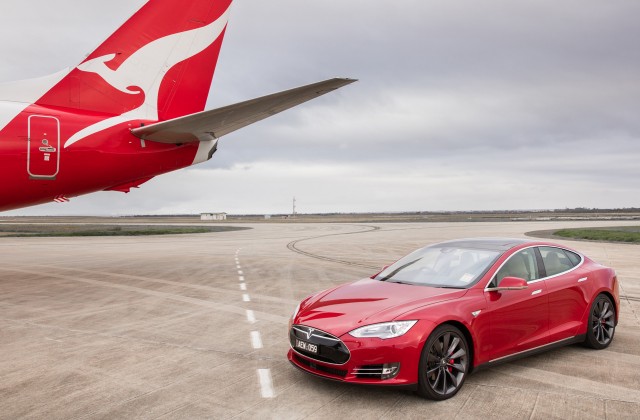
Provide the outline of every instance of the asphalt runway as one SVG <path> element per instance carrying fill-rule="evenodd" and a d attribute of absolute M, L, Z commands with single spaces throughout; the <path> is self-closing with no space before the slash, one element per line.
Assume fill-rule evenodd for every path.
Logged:
<path fill-rule="evenodd" d="M 0 418 L 95 419 L 100 418 L 191 419 L 202 418 L 301 419 L 360 418 L 569 419 L 639 419 L 640 411 L 640 245 L 560 241 L 617 270 L 623 295 L 620 320 L 612 346 L 600 351 L 572 346 L 474 373 L 457 396 L 444 402 L 429 402 L 404 391 L 362 387 L 321 380 L 294 369 L 286 360 L 288 319 L 299 300 L 316 291 L 373 274 L 384 265 L 425 244 L 454 238 L 494 236 L 522 237 L 525 231 L 608 224 L 589 222 L 506 223 L 324 224 L 254 224 L 252 230 L 191 235 L 125 238 L 0 238 Z"/>

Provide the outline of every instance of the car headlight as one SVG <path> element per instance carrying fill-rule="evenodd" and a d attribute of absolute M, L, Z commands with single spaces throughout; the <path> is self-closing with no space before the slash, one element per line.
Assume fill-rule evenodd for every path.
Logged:
<path fill-rule="evenodd" d="M 410 330 L 417 321 L 416 319 L 411 321 L 399 321 L 368 325 L 368 326 L 361 327 L 349 332 L 350 335 L 357 338 L 373 338 L 388 339 L 398 337 L 403 335 Z"/>

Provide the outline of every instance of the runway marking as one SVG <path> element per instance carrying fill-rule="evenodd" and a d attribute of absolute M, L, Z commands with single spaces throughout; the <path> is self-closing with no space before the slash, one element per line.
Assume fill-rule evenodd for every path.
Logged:
<path fill-rule="evenodd" d="M 252 347 L 255 349 L 259 349 L 263 348 L 263 346 L 260 333 L 259 331 L 251 331 L 251 339 Z"/>
<path fill-rule="evenodd" d="M 261 396 L 266 399 L 275 397 L 271 373 L 270 369 L 257 369 L 257 372 L 261 390 Z M 256 330 L 250 332 L 250 338 L 253 349 L 258 350 L 263 348 L 263 344 L 260 332 Z M 247 286 L 238 257 L 239 249 L 236 253 L 235 261 L 238 272 L 240 282 L 239 287 L 241 291 L 247 291 Z M 255 311 L 247 309 L 246 312 L 247 321 L 252 324 L 256 323 Z M 243 293 L 242 298 L 243 302 L 250 302 L 251 300 L 249 293 Z"/>
<path fill-rule="evenodd" d="M 174 281 L 164 280 L 148 277 L 131 275 L 127 274 L 113 273 L 96 270 L 87 270 L 70 267 L 65 267 L 49 265 L 36 264 L 32 264 L 32 267 L 42 267 L 49 270 L 53 268 L 57 270 L 67 271 L 90 274 L 95 277 L 95 275 L 101 275 L 115 278 L 139 280 L 161 284 L 177 286 L 184 288 L 208 291 L 225 294 L 236 293 L 236 292 L 226 290 L 222 288 Z M 281 298 L 265 295 L 261 295 L 261 298 L 270 301 L 296 305 L 299 301 L 298 300 Z M 240 277 L 240 281 L 244 281 L 244 276 Z M 129 304 L 123 304 L 123 306 L 127 306 Z"/>
<path fill-rule="evenodd" d="M 234 313 L 238 314 L 242 313 L 242 308 L 217 301 L 194 298 L 176 294 L 151 290 L 137 287 L 78 277 L 66 275 L 59 275 L 51 273 L 44 273 L 35 271 L 12 268 L 0 267 L 0 271 L 11 272 L 20 272 L 45 277 L 61 279 L 67 281 L 74 281 L 105 287 L 143 294 L 149 296 L 177 301 L 205 307 L 218 311 Z M 260 312 L 261 319 L 267 320 L 278 324 L 287 325 L 289 321 L 288 317 L 268 313 L 264 312 Z M 255 314 L 251 310 L 251 317 L 254 319 L 251 321 L 247 313 L 248 322 L 255 322 Z"/>
<path fill-rule="evenodd" d="M 256 321 L 256 318 L 253 310 L 246 310 L 246 315 L 248 322 L 253 323 L 257 322 Z"/>
<path fill-rule="evenodd" d="M 262 398 L 274 398 L 274 393 L 270 369 L 259 369 L 257 370 L 261 388 L 261 394 Z"/>

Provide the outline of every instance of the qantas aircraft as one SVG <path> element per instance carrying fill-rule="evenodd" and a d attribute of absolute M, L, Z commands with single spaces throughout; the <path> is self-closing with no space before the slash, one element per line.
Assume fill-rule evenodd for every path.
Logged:
<path fill-rule="evenodd" d="M 210 160 L 222 136 L 351 83 L 353 79 L 332 79 L 213 110 L 203 111 L 205 106 L 227 24 L 231 0 L 149 0 L 143 7 L 78 66 L 44 78 L 0 84 L 0 212 L 53 201 L 65 202 L 74 197 L 98 191 L 129 191 L 158 175 Z"/>

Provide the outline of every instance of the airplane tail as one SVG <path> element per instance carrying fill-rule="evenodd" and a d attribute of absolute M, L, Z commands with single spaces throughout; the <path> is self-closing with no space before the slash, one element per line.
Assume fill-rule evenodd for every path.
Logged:
<path fill-rule="evenodd" d="M 144 6 L 79 65 L 36 102 L 38 105 L 70 108 L 121 116 L 131 119 L 162 121 L 202 111 L 205 106 L 226 28 L 231 0 L 149 0 Z"/>

